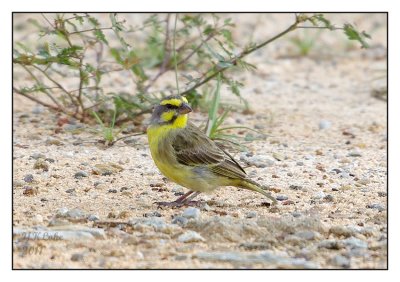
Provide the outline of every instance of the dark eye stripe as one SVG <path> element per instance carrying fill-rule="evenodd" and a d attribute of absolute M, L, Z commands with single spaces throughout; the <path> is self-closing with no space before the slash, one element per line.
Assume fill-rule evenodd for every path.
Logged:
<path fill-rule="evenodd" d="M 179 108 L 177 106 L 169 104 L 164 105 L 169 109 L 174 109 Z"/>

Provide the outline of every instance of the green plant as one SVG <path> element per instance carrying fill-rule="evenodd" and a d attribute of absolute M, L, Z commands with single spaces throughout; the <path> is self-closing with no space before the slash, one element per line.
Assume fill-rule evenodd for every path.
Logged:
<path fill-rule="evenodd" d="M 285 35 L 299 29 L 340 30 L 351 40 L 359 42 L 363 48 L 368 47 L 369 34 L 357 31 L 352 24 L 346 24 L 342 27 L 335 27 L 323 14 L 295 14 L 294 21 L 291 25 L 271 38 L 256 43 L 250 42 L 244 47 L 236 43 L 232 35 L 235 25 L 229 17 L 222 19 L 220 15 L 210 14 L 158 14 L 148 16 L 140 26 L 131 27 L 120 15 L 113 13 L 109 14 L 108 21 L 87 13 L 42 15 L 43 22 L 33 18 L 28 22 L 38 28 L 39 42 L 38 47 L 30 47 L 22 41 L 14 42 L 13 55 L 14 68 L 25 72 L 33 80 L 29 86 L 16 82 L 13 86 L 14 92 L 53 110 L 85 122 L 93 118 L 99 121 L 112 119 L 112 126 L 103 128 L 106 132 L 104 139 L 112 143 L 114 138 L 114 126 L 120 126 L 126 122 L 151 111 L 152 107 L 162 96 L 179 93 L 187 96 L 192 105 L 206 110 L 211 100 L 214 106 L 210 120 L 215 129 L 210 129 L 210 135 L 213 139 L 229 111 L 218 119 L 216 115 L 222 105 L 219 101 L 204 96 L 211 81 L 217 81 L 217 89 L 224 85 L 240 100 L 245 109 L 249 109 L 248 103 L 241 97 L 240 89 L 244 85 L 234 77 L 237 71 L 253 71 L 257 67 L 245 61 L 245 57 L 264 47 Z M 115 77 L 123 78 L 123 83 L 131 83 L 130 90 L 117 91 L 122 87 L 114 83 L 113 92 L 106 92 L 106 88 Z M 175 86 L 158 86 L 157 81 L 168 72 L 175 72 Z M 303 52 L 308 52 L 311 44 L 306 45 Z"/>
<path fill-rule="evenodd" d="M 121 129 L 115 129 L 115 122 L 117 114 L 117 110 L 115 108 L 113 112 L 114 112 L 113 117 L 109 126 L 106 126 L 101 119 L 98 114 L 94 111 L 92 111 L 92 113 L 101 128 L 99 132 L 101 133 L 104 140 L 106 146 L 113 144 L 116 140 L 117 135 L 123 130 Z"/>
<path fill-rule="evenodd" d="M 307 32 L 305 32 L 301 35 L 290 38 L 290 42 L 295 46 L 297 47 L 298 53 L 301 56 L 307 56 L 313 48 L 315 45 L 320 35 L 320 32 L 315 33 L 314 35 L 311 35 Z"/>

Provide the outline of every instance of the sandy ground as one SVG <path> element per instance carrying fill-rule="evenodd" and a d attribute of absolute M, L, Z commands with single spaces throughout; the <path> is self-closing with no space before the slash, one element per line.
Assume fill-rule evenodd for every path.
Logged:
<path fill-rule="evenodd" d="M 323 36 L 319 47 L 308 57 L 287 56 L 294 50 L 285 39 L 250 58 L 259 67 L 256 71 L 239 75 L 238 79 L 245 84 L 243 95 L 249 102 L 254 114 L 233 113 L 225 122 L 229 125 L 246 125 L 264 132 L 269 137 L 246 144 L 249 152 L 232 152 L 253 179 L 267 186 L 279 203 L 272 207 L 262 195 L 230 187 L 221 188 L 212 194 L 198 196 L 207 204 L 201 208 L 158 208 L 154 201 L 172 201 L 186 190 L 163 178 L 152 161 L 146 136 L 134 137 L 108 148 L 94 143 L 99 137 L 90 133 L 87 125 L 67 124 L 57 130 L 59 116 L 14 94 L 13 215 L 14 234 L 13 247 L 13 268 L 387 268 L 387 103 L 371 96 L 377 70 L 386 68 L 386 20 L 384 16 L 376 15 L 365 16 L 348 14 L 335 17 L 355 19 L 367 30 L 377 23 L 384 25 L 374 29 L 372 48 L 368 50 L 348 49 L 342 37 Z M 291 18 L 286 15 L 268 15 L 258 18 L 234 14 L 235 21 L 243 21 L 243 28 L 257 20 L 260 26 L 269 26 L 273 21 L 285 25 Z M 194 113 L 190 116 L 197 124 L 206 119 L 205 114 Z M 98 165 L 114 165 L 107 173 L 98 175 Z M 24 76 L 16 71 L 13 82 L 20 83 Z M 224 89 L 224 102 L 233 97 Z M 174 84 L 166 76 L 160 83 Z M 277 27 L 264 33 L 272 34 L 278 31 Z"/>

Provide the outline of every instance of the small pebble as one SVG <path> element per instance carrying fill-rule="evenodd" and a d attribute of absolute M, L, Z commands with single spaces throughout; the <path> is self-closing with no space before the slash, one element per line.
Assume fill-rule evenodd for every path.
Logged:
<path fill-rule="evenodd" d="M 194 242 L 198 242 L 205 241 L 205 239 L 198 233 L 194 231 L 189 230 L 179 236 L 178 239 L 179 242 L 188 243 Z"/>
<path fill-rule="evenodd" d="M 121 187 L 120 190 L 120 192 L 126 191 L 130 189 L 131 188 L 125 187 Z"/>
<path fill-rule="evenodd" d="M 312 231 L 299 231 L 295 233 L 294 236 L 301 238 L 305 240 L 314 240 L 315 238 L 319 236 L 320 235 L 316 232 Z"/>
<path fill-rule="evenodd" d="M 347 258 L 341 255 L 337 255 L 332 258 L 332 263 L 337 266 L 346 268 L 350 267 L 350 260 Z"/>
<path fill-rule="evenodd" d="M 56 216 L 63 217 L 65 217 L 68 211 L 69 210 L 65 207 L 61 207 L 63 208 L 59 208 L 56 213 Z"/>
<path fill-rule="evenodd" d="M 299 161 L 295 163 L 297 164 L 295 165 L 300 166 L 304 166 L 304 162 L 300 161 Z"/>
<path fill-rule="evenodd" d="M 75 192 L 75 188 L 72 188 L 65 190 L 65 192 L 70 194 Z"/>
<path fill-rule="evenodd" d="M 119 191 L 116 189 L 110 189 L 109 188 L 108 193 L 116 193 Z"/>
<path fill-rule="evenodd" d="M 108 176 L 123 171 L 123 167 L 122 167 L 119 165 L 109 162 L 107 163 L 97 164 L 93 167 L 92 172 L 93 174 L 97 175 Z"/>
<path fill-rule="evenodd" d="M 355 230 L 352 229 L 345 226 L 339 225 L 335 225 L 337 226 L 333 226 L 329 229 L 329 233 L 331 233 L 337 236 L 339 236 L 350 237 L 355 235 Z"/>
<path fill-rule="evenodd" d="M 102 183 L 101 183 L 97 185 L 95 185 L 96 190 L 97 189 L 100 190 L 106 190 L 108 186 L 106 184 Z"/>
<path fill-rule="evenodd" d="M 285 158 L 282 154 L 275 152 L 274 152 L 272 156 L 277 160 L 279 161 L 283 161 Z"/>
<path fill-rule="evenodd" d="M 197 208 L 191 207 L 189 207 L 185 209 L 182 215 L 184 217 L 188 219 L 194 218 L 192 219 L 198 219 L 200 217 L 200 213 L 201 213 L 199 209 Z"/>
<path fill-rule="evenodd" d="M 286 200 L 282 202 L 282 205 L 293 205 L 296 203 L 294 201 L 290 200 Z"/>
<path fill-rule="evenodd" d="M 25 182 L 23 181 L 18 180 L 14 180 L 13 182 L 13 186 L 16 187 L 21 187 L 25 185 Z"/>
<path fill-rule="evenodd" d="M 347 246 L 348 246 L 353 249 L 367 249 L 368 247 L 368 243 L 364 241 L 354 237 L 351 237 L 341 241 Z"/>
<path fill-rule="evenodd" d="M 49 166 L 47 162 L 43 159 L 38 159 L 35 163 L 33 167 L 35 169 L 42 169 L 43 171 L 47 171 L 49 170 Z"/>
<path fill-rule="evenodd" d="M 75 173 L 74 178 L 79 179 L 83 178 L 84 177 L 88 177 L 88 173 L 84 171 L 77 171 L 79 172 Z"/>
<path fill-rule="evenodd" d="M 83 261 L 84 259 L 84 258 L 83 254 L 79 253 L 74 253 L 73 255 L 72 253 L 71 260 L 72 261 Z"/>
<path fill-rule="evenodd" d="M 351 151 L 353 152 L 349 152 L 348 156 L 351 157 L 362 157 L 362 154 L 360 152 L 356 151 Z"/>
<path fill-rule="evenodd" d="M 180 193 L 178 194 L 182 193 L 182 195 L 184 194 L 184 190 L 183 188 L 179 186 L 176 186 L 172 188 L 171 191 L 171 192 L 175 194 Z"/>
<path fill-rule="evenodd" d="M 43 216 L 39 214 L 36 214 L 33 219 L 34 222 L 38 224 L 43 222 Z"/>
<path fill-rule="evenodd" d="M 32 174 L 28 174 L 24 176 L 24 181 L 28 183 L 29 183 L 33 182 L 34 178 Z"/>
<path fill-rule="evenodd" d="M 313 195 L 314 200 L 315 199 L 321 199 L 325 197 L 325 193 L 322 191 L 320 191 L 316 193 Z"/>
<path fill-rule="evenodd" d="M 92 215 L 90 215 L 87 217 L 88 221 L 98 221 L 99 219 L 100 218 L 96 215 L 90 214 Z"/>
<path fill-rule="evenodd" d="M 38 191 L 38 189 L 36 188 L 34 188 L 30 186 L 25 186 L 24 185 L 23 190 L 24 188 L 23 195 L 28 196 L 32 196 L 37 195 Z"/>
<path fill-rule="evenodd" d="M 278 195 L 276 198 L 276 200 L 281 201 L 287 200 L 288 198 L 288 196 L 284 195 Z"/>
<path fill-rule="evenodd" d="M 45 144 L 49 146 L 52 145 L 60 146 L 64 144 L 60 141 L 60 140 L 52 138 L 50 138 L 46 140 Z"/>
<path fill-rule="evenodd" d="M 290 184 L 289 189 L 296 190 L 302 190 L 303 187 L 299 185 L 291 185 Z"/>
<path fill-rule="evenodd" d="M 152 211 L 154 212 L 149 212 L 144 214 L 143 216 L 146 217 L 162 217 L 162 214 L 157 211 Z"/>
<path fill-rule="evenodd" d="M 332 195 L 329 194 L 324 197 L 322 198 L 326 201 L 329 202 L 333 202 L 334 198 Z"/>
<path fill-rule="evenodd" d="M 321 120 L 319 123 L 319 129 L 321 130 L 330 128 L 332 124 L 330 121 L 326 120 Z"/>
<path fill-rule="evenodd" d="M 381 197 L 386 197 L 387 196 L 387 192 L 378 192 L 378 196 Z"/>
<path fill-rule="evenodd" d="M 253 211 L 251 211 L 246 214 L 246 218 L 253 218 L 257 217 L 257 212 Z"/>
<path fill-rule="evenodd" d="M 184 217 L 181 216 L 177 216 L 172 220 L 172 224 L 176 224 L 181 226 L 185 226 L 188 222 L 188 219 Z"/>
<path fill-rule="evenodd" d="M 66 212 L 65 216 L 71 218 L 83 218 L 85 217 L 85 213 L 82 210 L 78 209 L 71 209 Z"/>
<path fill-rule="evenodd" d="M 43 154 L 39 153 L 36 153 L 32 155 L 29 157 L 32 159 L 38 160 L 39 159 L 44 159 L 47 157 Z"/>
<path fill-rule="evenodd" d="M 385 209 L 386 208 L 382 205 L 377 203 L 372 203 L 374 204 L 368 204 L 366 207 L 370 209 L 377 209 L 379 211 L 384 211 Z"/>
<path fill-rule="evenodd" d="M 301 216 L 302 214 L 299 212 L 292 212 L 292 216 L 296 218 Z"/>

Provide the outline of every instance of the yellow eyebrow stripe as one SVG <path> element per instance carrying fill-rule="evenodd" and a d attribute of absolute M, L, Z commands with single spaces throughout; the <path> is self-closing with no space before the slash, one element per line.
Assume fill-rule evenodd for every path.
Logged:
<path fill-rule="evenodd" d="M 179 107 L 180 105 L 181 107 L 182 101 L 182 100 L 174 98 L 174 99 L 163 100 L 160 104 L 162 105 L 166 105 L 168 104 Z"/>

